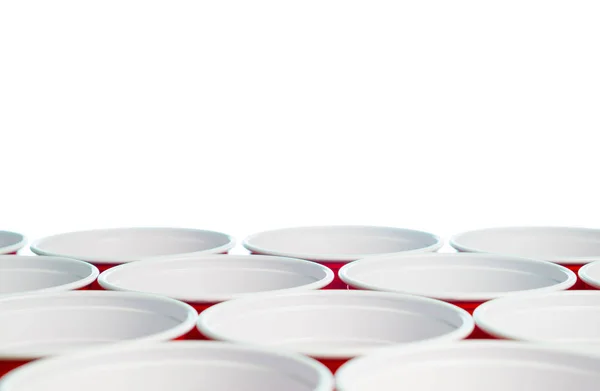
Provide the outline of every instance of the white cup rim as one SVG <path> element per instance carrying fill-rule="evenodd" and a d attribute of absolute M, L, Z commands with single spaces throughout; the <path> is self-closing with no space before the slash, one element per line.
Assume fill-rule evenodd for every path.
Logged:
<path fill-rule="evenodd" d="M 230 235 L 221 232 L 201 229 L 172 227 L 122 227 L 97 229 L 67 232 L 53 235 L 38 239 L 31 244 L 30 249 L 33 253 L 40 255 L 58 256 L 74 258 L 99 265 L 106 264 L 119 264 L 148 259 L 152 259 L 160 257 L 164 257 L 164 255 L 156 256 L 131 257 L 111 256 L 89 256 L 73 255 L 54 251 L 44 250 L 44 242 L 52 240 L 58 237 L 81 234 L 85 234 L 126 231 L 132 232 L 139 231 L 154 231 L 169 230 L 175 232 L 189 232 L 215 234 L 219 235 L 227 239 L 227 243 L 223 245 L 205 250 L 173 254 L 169 254 L 169 256 L 199 255 L 204 254 L 210 254 L 227 252 L 235 246 L 236 240 Z"/>
<path fill-rule="evenodd" d="M 240 260 L 273 262 L 274 265 L 278 264 L 297 264 L 312 267 L 316 269 L 321 270 L 325 273 L 325 277 L 318 281 L 299 286 L 275 290 L 267 290 L 258 292 L 234 294 L 218 294 L 214 295 L 204 294 L 200 296 L 179 297 L 169 296 L 175 299 L 190 303 L 216 303 L 250 296 L 266 294 L 276 294 L 300 292 L 320 289 L 330 284 L 334 278 L 334 273 L 327 267 L 314 262 L 295 258 L 271 256 L 265 255 L 235 255 L 212 254 L 208 255 L 202 255 L 168 256 L 146 260 L 125 263 L 109 269 L 100 274 L 98 278 L 98 282 L 103 288 L 114 291 L 135 291 L 123 287 L 116 283 L 109 282 L 110 277 L 124 270 L 131 270 L 142 269 L 146 266 L 155 265 L 162 265 L 176 264 L 181 261 L 192 260 L 199 265 L 203 261 L 213 261 L 226 262 Z"/>
<path fill-rule="evenodd" d="M 263 299 L 276 298 L 292 298 L 302 296 L 308 297 L 312 296 L 319 297 L 335 296 L 342 297 L 364 297 L 383 298 L 391 300 L 407 300 L 435 305 L 454 312 L 460 319 L 462 324 L 454 330 L 442 335 L 408 343 L 406 344 L 433 344 L 448 341 L 457 341 L 468 337 L 474 329 L 475 325 L 473 318 L 468 312 L 457 306 L 435 299 L 413 295 L 396 293 L 369 291 L 333 290 L 309 291 L 304 292 L 274 295 L 260 295 L 232 300 L 216 304 L 200 313 L 197 323 L 197 328 L 203 335 L 215 340 L 263 346 L 259 343 L 251 341 L 245 338 L 239 339 L 231 337 L 211 327 L 210 323 L 213 313 L 227 310 L 231 307 L 243 307 Z M 366 348 L 354 350 L 350 352 L 346 349 L 313 348 L 298 350 L 299 353 L 312 357 L 317 357 L 323 359 L 346 359 L 371 352 L 374 348 Z"/>
<path fill-rule="evenodd" d="M 591 269 L 600 268 L 600 261 L 595 261 L 585 265 L 579 270 L 578 274 L 582 281 L 591 286 L 597 289 L 600 289 L 600 278 L 595 278 L 592 276 L 590 274 Z"/>
<path fill-rule="evenodd" d="M 544 293 L 534 293 L 526 295 L 500 298 L 492 300 L 482 304 L 476 308 L 473 314 L 473 318 L 477 327 L 487 333 L 496 337 L 515 341 L 545 343 L 554 343 L 554 341 L 549 341 L 543 337 L 529 336 L 525 339 L 520 335 L 505 330 L 501 327 L 497 327 L 493 322 L 488 321 L 487 316 L 488 312 L 503 308 L 503 306 L 508 306 L 512 303 L 517 304 L 521 304 L 526 303 L 528 299 L 535 299 L 571 297 L 596 297 L 600 299 L 600 291 L 571 290 L 567 291 Z"/>
<path fill-rule="evenodd" d="M 155 342 L 169 341 L 182 336 L 193 330 L 196 324 L 198 314 L 196 310 L 190 305 L 177 300 L 162 296 L 144 293 L 130 292 L 90 291 L 67 291 L 47 294 L 41 293 L 33 293 L 16 296 L 12 296 L 0 299 L 0 303 L 11 301 L 24 301 L 32 299 L 47 299 L 71 297 L 80 298 L 108 297 L 134 299 L 152 300 L 167 305 L 179 307 L 186 312 L 185 319 L 175 326 L 167 330 L 141 337 L 115 342 L 114 345 L 122 345 Z M 33 360 L 56 355 L 54 352 L 42 350 L 34 353 L 29 353 L 11 352 L 9 349 L 5 351 L 0 351 L 0 360 Z M 107 343 L 108 347 L 114 343 Z"/>
<path fill-rule="evenodd" d="M 600 363 L 600 358 L 592 357 L 573 351 L 552 345 L 544 344 L 533 344 L 524 342 L 516 341 L 474 340 L 466 340 L 464 341 L 441 343 L 443 344 L 423 345 L 413 344 L 406 346 L 394 346 L 382 348 L 372 354 L 355 358 L 342 365 L 336 372 L 335 377 L 337 391 L 345 391 L 353 388 L 349 387 L 347 378 L 353 374 L 375 366 L 375 364 L 387 361 L 397 357 L 409 357 L 414 354 L 450 350 L 448 351 L 457 350 L 470 349 L 474 350 L 487 349 L 492 349 L 521 352 L 530 351 L 554 353 L 566 357 L 575 357 Z"/>
<path fill-rule="evenodd" d="M 405 228 L 381 226 L 355 225 L 324 225 L 320 226 L 306 226 L 290 227 L 259 232 L 250 235 L 243 240 L 243 246 L 251 252 L 268 255 L 289 257 L 325 262 L 348 262 L 374 255 L 372 253 L 340 254 L 328 254 L 304 252 L 274 250 L 263 246 L 252 244 L 256 237 L 284 231 L 305 230 L 349 229 L 380 230 L 388 230 L 398 233 L 400 232 L 426 235 L 435 242 L 431 245 L 420 248 L 398 252 L 384 253 L 378 255 L 403 253 L 401 254 L 412 254 L 437 251 L 444 245 L 443 240 L 438 236 L 428 232 Z"/>
<path fill-rule="evenodd" d="M 496 227 L 490 227 L 466 231 L 453 235 L 449 241 L 450 246 L 459 251 L 465 252 L 484 253 L 491 253 L 478 247 L 466 245 L 461 243 L 463 237 L 468 234 L 484 232 L 492 232 L 502 230 L 506 231 L 513 230 L 530 230 L 534 232 L 545 231 L 567 231 L 571 233 L 597 233 L 600 237 L 600 229 L 571 226 L 498 226 Z M 573 265 L 586 264 L 591 262 L 600 260 L 600 254 L 593 256 L 563 256 L 543 257 L 548 258 L 544 260 L 565 265 Z M 506 255 L 513 255 L 518 256 L 521 254 L 510 254 L 506 253 Z"/>
<path fill-rule="evenodd" d="M 72 363 L 100 356 L 114 357 L 118 360 L 119 355 L 128 352 L 162 352 L 170 350 L 183 350 L 206 349 L 251 352 L 287 358 L 306 366 L 316 371 L 319 381 L 314 391 L 332 391 L 334 386 L 333 375 L 323 364 L 314 359 L 290 351 L 270 348 L 261 348 L 248 345 L 242 345 L 216 341 L 206 341 L 186 340 L 147 344 L 130 344 L 108 345 L 74 353 L 46 358 L 42 360 L 36 360 L 12 371 L 0 380 L 0 391 L 18 390 L 12 387 L 13 383 L 18 383 L 22 379 L 29 378 L 47 366 L 68 367 Z"/>
<path fill-rule="evenodd" d="M 566 267 L 547 261 L 488 253 L 425 253 L 408 255 L 400 254 L 367 257 L 344 265 L 339 271 L 339 278 L 347 284 L 356 288 L 363 289 L 420 295 L 442 300 L 461 302 L 486 301 L 497 298 L 533 293 L 542 293 L 559 291 L 571 288 L 577 281 L 577 275 Z M 442 258 L 455 259 L 461 260 L 479 259 L 483 257 L 500 262 L 506 261 L 516 263 L 521 262 L 525 265 L 537 265 L 541 267 L 545 266 L 565 273 L 566 280 L 556 284 L 546 287 L 522 291 L 500 292 L 455 292 L 449 293 L 442 291 L 417 292 L 380 286 L 381 285 L 367 283 L 361 280 L 359 276 L 353 277 L 350 273 L 355 266 L 366 265 L 376 267 L 378 263 L 384 263 L 392 259 L 395 264 L 414 264 L 413 260 L 421 258 L 425 259 Z"/>
<path fill-rule="evenodd" d="M 6 246 L 0 247 L 0 255 L 9 254 L 17 251 L 21 249 L 26 245 L 28 240 L 26 236 L 20 233 L 11 231 L 0 230 L 0 235 L 4 234 L 15 235 L 21 238 L 16 242 L 12 244 Z"/>
<path fill-rule="evenodd" d="M 42 256 L 12 255 L 0 255 L 0 267 L 4 261 L 8 262 L 13 261 L 21 262 L 24 261 L 37 261 L 41 264 L 49 260 L 65 264 L 66 265 L 80 265 L 89 268 L 89 274 L 86 276 L 75 281 L 50 287 L 19 292 L 0 294 L 0 299 L 8 297 L 19 296 L 26 294 L 39 293 L 47 294 L 75 290 L 85 287 L 93 283 L 98 277 L 100 273 L 97 267 L 87 262 L 65 257 Z"/>

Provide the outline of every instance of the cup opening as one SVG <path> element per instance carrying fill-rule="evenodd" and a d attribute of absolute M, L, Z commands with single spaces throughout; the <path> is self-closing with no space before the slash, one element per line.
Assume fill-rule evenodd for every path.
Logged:
<path fill-rule="evenodd" d="M 148 295 L 117 292 L 73 291 L 49 294 L 36 294 L 0 299 L 0 359 L 34 359 L 79 350 L 93 346 L 125 341 L 163 341 L 177 338 L 193 329 L 197 315 L 196 311 L 188 305 L 171 299 Z"/>
<path fill-rule="evenodd" d="M 326 359 L 348 358 L 367 353 L 373 349 L 392 344 L 427 341 L 456 340 L 468 337 L 474 327 L 472 319 L 464 310 L 436 300 L 411 296 L 378 292 L 329 290 L 251 299 L 241 299 L 216 305 L 204 311 L 199 317 L 198 326 L 202 333 L 212 339 L 249 343 L 265 346 L 284 347 L 314 357 Z"/>
<path fill-rule="evenodd" d="M 271 293 L 272 294 L 323 288 L 333 280 L 333 272 L 327 268 L 316 263 L 297 259 L 280 257 L 249 255 L 206 255 L 199 257 L 189 257 L 171 258 L 131 263 L 114 268 L 102 274 L 99 279 L 100 285 L 106 289 L 146 292 L 163 295 L 195 304 L 210 304 L 255 294 Z"/>
<path fill-rule="evenodd" d="M 244 246 L 254 253 L 294 257 L 316 261 L 351 261 L 375 254 L 383 254 L 401 252 L 425 252 L 438 250 L 442 246 L 441 238 L 425 232 L 406 229 L 386 227 L 352 226 L 318 226 L 316 227 L 303 227 L 289 228 L 258 233 L 250 236 L 244 242 Z"/>
<path fill-rule="evenodd" d="M 95 267 L 87 263 L 72 259 L 52 257 L 22 256 L 0 256 L 0 277 L 2 281 L 0 285 L 0 297 L 8 295 L 28 293 L 47 293 L 80 289 L 84 288 L 93 283 L 99 273 Z"/>
<path fill-rule="evenodd" d="M 117 228 L 113 229 L 106 229 L 65 233 L 44 238 L 32 243 L 31 250 L 38 255 L 46 255 L 63 256 L 87 261 L 93 263 L 121 263 L 162 256 L 195 253 L 219 253 L 226 252 L 234 246 L 235 242 L 233 238 L 223 233 L 203 230 L 178 228 Z"/>
<path fill-rule="evenodd" d="M 287 353 L 212 342 L 187 341 L 174 343 L 143 345 L 102 349 L 40 361 L 13 372 L 2 381 L 3 390 L 12 391 L 60 390 L 67 391 L 79 390 L 84 386 L 86 390 L 97 391 L 109 389 L 113 391 L 129 391 L 133 389 L 156 391 L 167 389 L 189 390 L 192 383 L 213 390 L 261 391 L 266 390 L 319 391 L 331 391 L 333 387 L 332 375 L 319 363 L 304 357 Z"/>

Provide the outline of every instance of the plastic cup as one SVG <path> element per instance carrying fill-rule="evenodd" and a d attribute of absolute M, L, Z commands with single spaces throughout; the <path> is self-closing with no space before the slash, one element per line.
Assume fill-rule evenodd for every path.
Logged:
<path fill-rule="evenodd" d="M 31 294 L 0 299 L 0 376 L 8 371 L 33 360 L 110 343 L 165 341 L 182 338 L 195 327 L 197 313 L 190 305 L 168 298 L 146 294 L 122 292 L 71 291 L 48 294 Z"/>
<path fill-rule="evenodd" d="M 454 236 L 450 242 L 451 246 L 461 252 L 474 252 L 495 253 L 544 260 L 560 264 L 577 273 L 583 265 L 600 259 L 600 230 L 594 229 L 571 227 L 504 227 L 502 228 L 491 228 L 467 232 Z M 582 290 L 582 283 L 578 282 L 573 288 Z"/>
<path fill-rule="evenodd" d="M 541 343 L 548 343 L 563 347 L 577 349 L 586 346 L 600 355 L 600 291 L 567 291 L 553 293 L 496 299 L 483 304 L 476 309 L 473 316 L 479 328 L 496 338 Z"/>
<path fill-rule="evenodd" d="M 466 341 L 457 343 L 384 349 L 374 354 L 353 360 L 342 367 L 336 374 L 336 391 L 395 391 L 399 390 L 422 391 L 491 391 L 524 390 L 563 391 L 567 390 L 588 391 L 597 390 L 600 383 L 600 357 L 593 357 L 546 346 L 500 341 Z"/>
<path fill-rule="evenodd" d="M 27 242 L 27 240 L 25 236 L 21 234 L 13 232 L 7 231 L 0 231 L 0 255 L 7 255 L 16 254 L 20 249 L 24 247 Z"/>
<path fill-rule="evenodd" d="M 85 290 L 97 279 L 99 273 L 96 267 L 88 263 L 68 258 L 37 256 L 11 256 L 0 256 L 0 298 L 11 295 L 18 295 L 32 293 L 50 293 L 73 290 Z"/>
<path fill-rule="evenodd" d="M 579 271 L 579 276 L 582 281 L 585 285 L 585 289 L 594 290 L 600 290 L 600 261 L 590 263 L 582 267 Z"/>
<path fill-rule="evenodd" d="M 300 258 L 324 264 L 336 273 L 336 277 L 329 289 L 345 289 L 346 286 L 337 276 L 337 271 L 348 262 L 378 254 L 405 253 L 419 253 L 436 251 L 444 244 L 438 236 L 424 232 L 399 228 L 362 226 L 319 226 L 315 227 L 307 227 L 289 228 L 258 233 L 247 237 L 243 244 L 252 253 Z"/>
<path fill-rule="evenodd" d="M 333 391 L 333 379 L 331 373 L 320 363 L 309 358 L 285 352 L 228 344 L 204 341 L 187 341 L 135 346 L 105 348 L 43 360 L 24 366 L 0 380 L 0 391 L 78 391 L 82 389 L 89 391 L 130 391 L 134 390 L 155 391 L 171 390 L 186 391 L 200 390 L 221 391 L 264 391 L 269 390 L 302 391 Z"/>
<path fill-rule="evenodd" d="M 266 346 L 275 346 L 285 348 L 318 359 L 333 371 L 349 359 L 391 344 L 426 343 L 463 339 L 470 335 L 474 326 L 472 318 L 466 311 L 442 301 L 409 295 L 381 292 L 338 290 L 324 290 L 272 296 L 265 295 L 234 300 L 218 304 L 204 311 L 198 319 L 198 327 L 201 333 L 212 339 Z"/>
<path fill-rule="evenodd" d="M 320 289 L 328 285 L 333 279 L 333 272 L 324 266 L 304 260 L 283 257 L 252 255 L 205 255 L 201 256 L 167 257 L 161 259 L 124 264 L 106 271 L 99 277 L 99 283 L 102 288 L 110 290 L 146 292 L 163 295 L 186 302 L 200 312 L 217 303 L 254 294 L 268 293 L 272 294 L 287 293 Z"/>
<path fill-rule="evenodd" d="M 65 233 L 44 238 L 34 242 L 31 246 L 31 251 L 39 255 L 61 256 L 83 260 L 93 264 L 102 272 L 119 264 L 145 259 L 170 255 L 175 256 L 190 254 L 203 254 L 226 253 L 235 245 L 235 241 L 231 236 L 218 232 L 202 230 L 181 228 L 116 228 Z"/>
<path fill-rule="evenodd" d="M 483 302 L 500 297 L 565 290 L 571 288 L 577 281 L 576 275 L 567 268 L 549 262 L 492 254 L 446 253 L 432 253 L 430 254 L 401 255 L 370 257 L 347 264 L 340 271 L 340 278 L 352 288 L 413 294 L 443 300 L 459 306 L 471 313 Z"/>

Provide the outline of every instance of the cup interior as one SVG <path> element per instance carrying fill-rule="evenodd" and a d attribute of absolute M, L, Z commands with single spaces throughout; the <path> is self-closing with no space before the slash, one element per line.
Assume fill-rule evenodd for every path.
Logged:
<path fill-rule="evenodd" d="M 340 272 L 341 279 L 355 288 L 370 289 L 408 293 L 448 300 L 463 300 L 482 301 L 515 293 L 567 289 L 574 285 L 577 279 L 575 274 L 566 268 L 548 262 L 488 254 L 451 254 L 431 253 L 399 256 L 391 256 L 367 258 L 347 264 Z"/>
<path fill-rule="evenodd" d="M 256 293 L 281 291 L 317 289 L 324 287 L 332 281 L 333 273 L 324 266 L 313 262 L 289 258 L 252 255 L 206 255 L 198 257 L 167 258 L 163 260 L 135 262 L 113 268 L 103 273 L 99 280 L 100 285 L 106 289 L 136 291 L 155 293 L 191 302 L 216 302 Z"/>
<path fill-rule="evenodd" d="M 234 246 L 233 240 L 230 236 L 217 232 L 201 230 L 177 228 L 120 228 L 66 233 L 48 237 L 35 242 L 31 247 L 32 251 L 38 254 L 63 256 L 95 262 L 127 262 L 145 258 L 199 252 L 225 252 Z"/>
<path fill-rule="evenodd" d="M 0 296 L 29 292 L 51 292 L 78 289 L 86 286 L 92 283 L 98 275 L 98 270 L 94 266 L 84 262 L 71 259 L 52 257 L 26 256 L 0 256 Z"/>
<path fill-rule="evenodd" d="M 415 251 L 434 251 L 441 247 L 441 240 L 434 235 L 424 232 L 398 228 L 354 226 L 324 226 L 320 227 L 306 227 L 290 228 L 264 232 L 252 235 L 245 240 L 244 246 L 255 253 L 297 257 L 306 259 L 326 261 L 345 260 L 355 260 L 368 255 Z"/>
<path fill-rule="evenodd" d="M 347 358 L 363 354 L 373 349 L 391 344 L 421 341 L 457 340 L 467 337 L 473 329 L 473 322 L 470 316 L 462 309 L 440 301 L 412 296 L 379 292 L 331 290 L 241 299 L 215 305 L 201 314 L 198 323 L 200 331 L 210 338 L 231 341 L 283 347 L 317 358 Z"/>
<path fill-rule="evenodd" d="M 600 289 L 600 262 L 596 262 L 590 263 L 582 267 L 579 272 L 579 275 L 582 280 L 593 288 Z"/>
<path fill-rule="evenodd" d="M 0 231 L 0 254 L 4 254 L 12 252 L 15 252 L 21 248 L 25 243 L 25 237 L 21 234 L 13 232 L 7 231 Z"/>
<path fill-rule="evenodd" d="M 568 291 L 556 293 L 497 299 L 483 304 L 475 310 L 474 317 L 477 324 L 480 328 L 493 336 L 524 341 L 579 343 L 583 342 L 600 343 L 600 291 Z"/>
<path fill-rule="evenodd" d="M 336 390 L 341 391 L 393 391 L 400 390 L 423 391 L 482 391 L 531 390 L 562 391 L 569 389 L 590 391 L 596 389 L 600 380 L 600 359 L 540 346 L 507 342 L 472 342 L 468 341 L 454 344 L 383 352 L 354 360 L 342 367 L 336 374 Z"/>
<path fill-rule="evenodd" d="M 2 391 L 78 391 L 82 389 L 90 391 L 129 391 L 133 390 L 160 391 L 166 390 L 193 391 L 200 389 L 215 391 L 254 391 L 275 390 L 298 391 L 331 391 L 333 387 L 332 376 L 324 367 L 308 358 L 238 346 L 211 342 L 176 342 L 135 348 L 104 350 L 82 355 L 65 356 L 39 362 L 16 371 L 0 383 Z"/>
<path fill-rule="evenodd" d="M 0 358 L 11 359 L 31 359 L 54 355 L 102 344 L 131 340 L 168 340 L 182 336 L 193 328 L 196 318 L 196 311 L 186 304 L 173 300 L 156 296 L 118 292 L 74 291 L 51 294 L 38 294 L 13 297 L 0 300 Z"/>
<path fill-rule="evenodd" d="M 505 228 L 494 228 L 472 231 L 456 235 L 451 241 L 451 245 L 461 251 L 493 253 L 504 254 L 551 261 L 562 263 L 585 263 L 582 261 L 600 257 L 600 231 L 593 229 L 561 227 L 507 227 Z"/>

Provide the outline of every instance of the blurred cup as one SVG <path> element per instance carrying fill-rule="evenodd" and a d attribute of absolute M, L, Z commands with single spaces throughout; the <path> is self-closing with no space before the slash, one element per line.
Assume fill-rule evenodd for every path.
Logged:
<path fill-rule="evenodd" d="M 586 353 L 594 352 L 600 355 L 600 291 L 565 291 L 560 292 L 501 298 L 493 300 L 483 304 L 476 309 L 473 316 L 478 327 L 485 332 L 499 339 L 504 339 L 538 343 L 551 344 L 561 347 L 579 350 L 583 347 Z"/>
<path fill-rule="evenodd" d="M 596 290 L 600 290 L 600 261 L 590 263 L 582 267 L 579 271 L 579 276 L 582 281 L 585 285 L 585 289 Z"/>
<path fill-rule="evenodd" d="M 353 360 L 340 368 L 335 377 L 337 391 L 395 391 L 399 390 L 422 391 L 493 391 L 526 390 L 563 391 L 567 390 L 588 391 L 597 390 L 600 383 L 600 358 L 540 345 L 498 341 L 465 341 L 461 342 L 423 346 L 396 347 L 381 350 L 370 355 Z"/>
<path fill-rule="evenodd" d="M 104 348 L 42 360 L 23 366 L 0 380 L 0 391 L 78 391 L 84 389 L 88 391 L 131 391 L 136 390 L 155 391 L 172 390 L 255 391 L 277 390 L 286 391 L 333 391 L 333 379 L 331 373 L 319 362 L 300 355 L 279 351 L 229 344 L 204 341 L 187 341 Z"/>
<path fill-rule="evenodd" d="M 0 255 L 9 255 L 16 254 L 20 249 L 24 247 L 27 242 L 26 236 L 15 232 L 5 231 L 0 231 Z"/>

